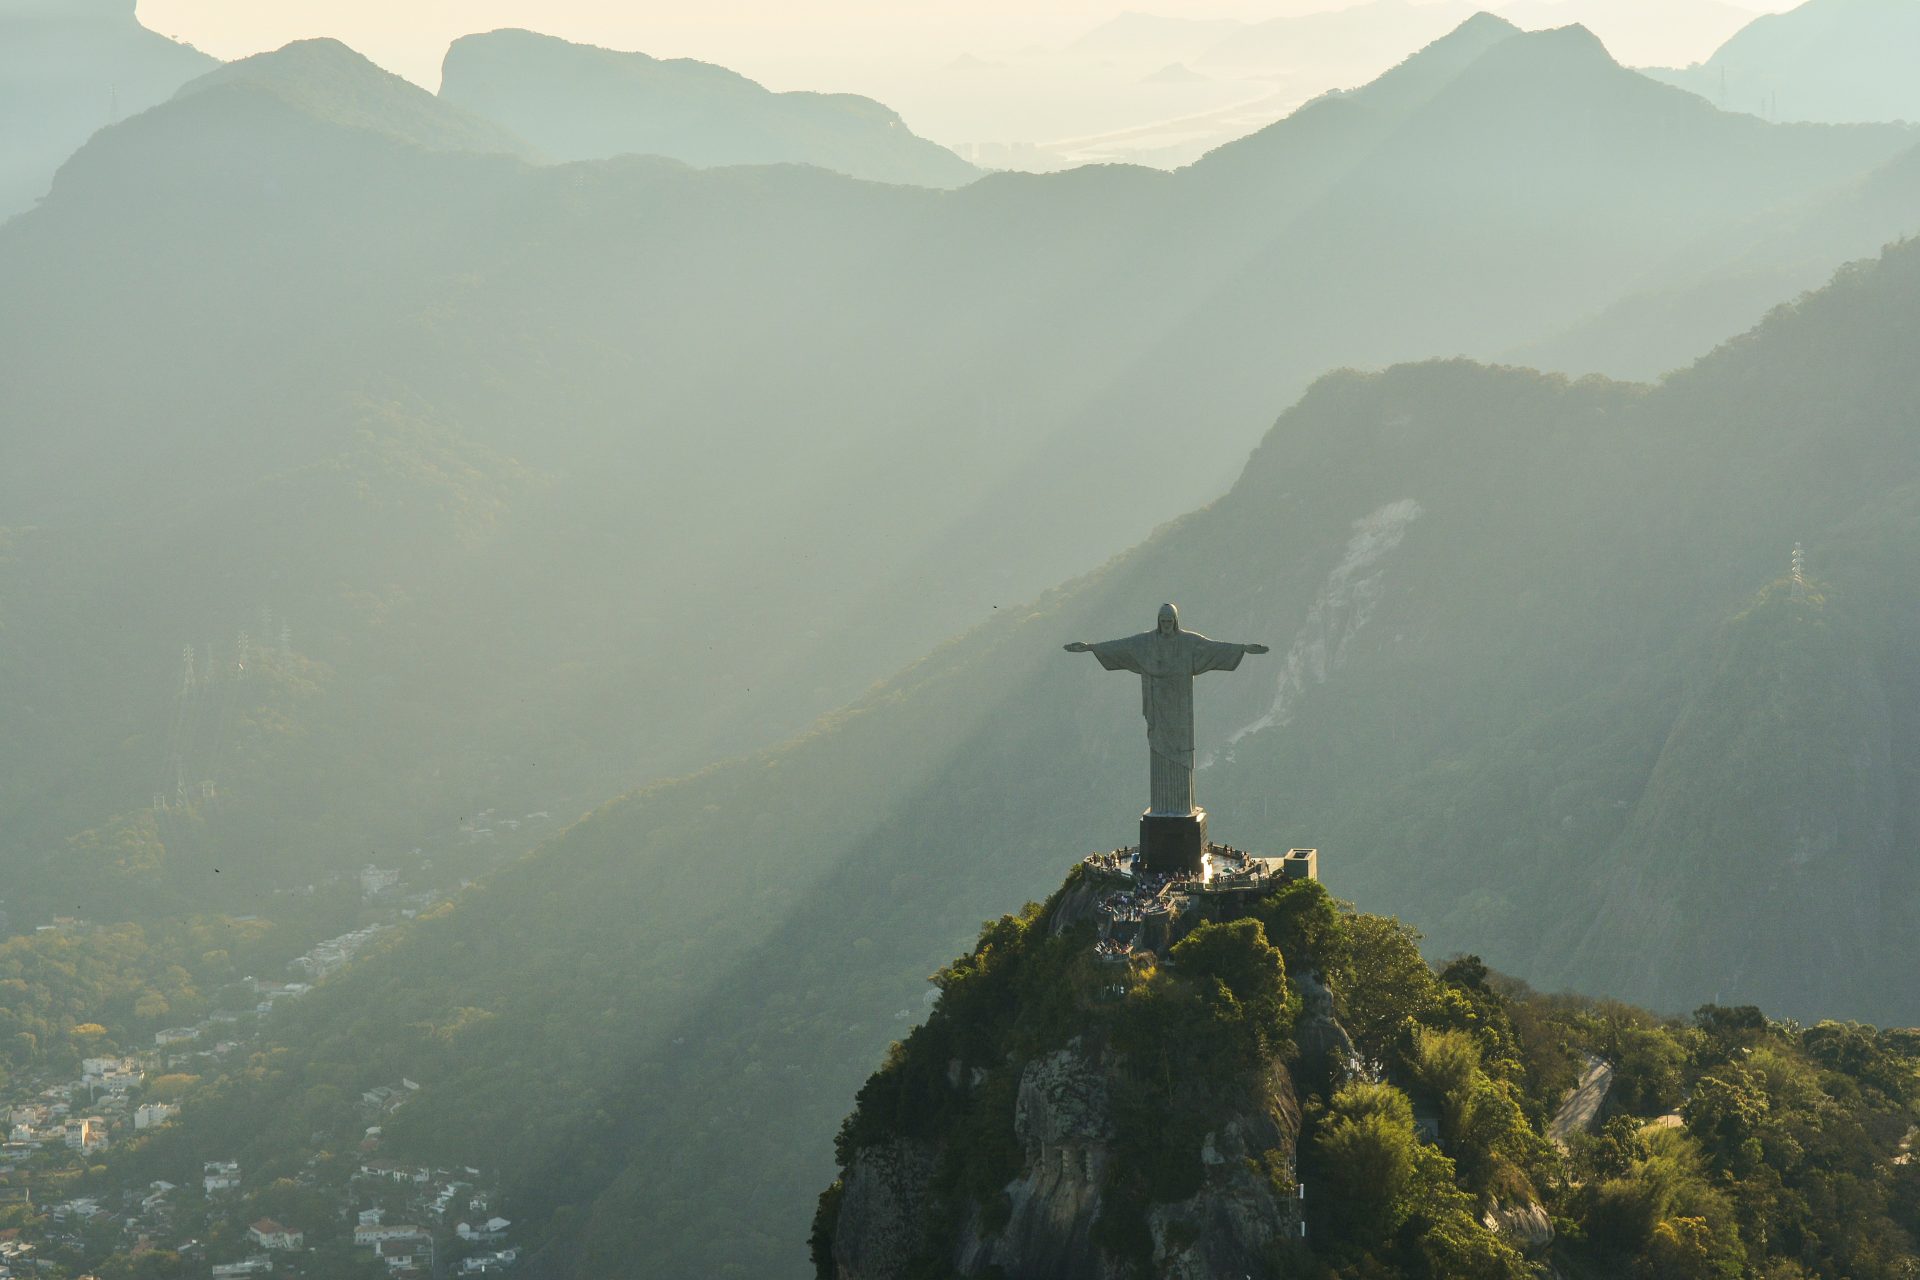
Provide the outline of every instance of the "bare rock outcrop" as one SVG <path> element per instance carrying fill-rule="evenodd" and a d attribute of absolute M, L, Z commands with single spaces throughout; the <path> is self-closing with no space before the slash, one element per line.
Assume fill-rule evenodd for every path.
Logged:
<path fill-rule="evenodd" d="M 1206 1185 L 1186 1202 L 1155 1207 L 1148 1217 L 1154 1240 L 1154 1274 L 1174 1280 L 1212 1280 L 1270 1274 L 1278 1248 L 1299 1235 L 1300 1203 L 1277 1183 L 1269 1163 L 1275 1152 L 1294 1152 L 1299 1120 L 1290 1082 L 1278 1069 L 1267 1080 L 1268 1104 L 1237 1116 L 1206 1138 L 1201 1153 Z"/>
<path fill-rule="evenodd" d="M 1019 1174 L 1005 1185 L 998 1206 L 968 1208 L 958 1221 L 938 1203 L 941 1151 L 901 1139 L 862 1150 L 846 1172 L 832 1235 L 835 1280 L 878 1280 L 906 1274 L 916 1258 L 945 1257 L 959 1276 L 1003 1275 L 1032 1280 L 1120 1280 L 1130 1269 L 1100 1246 L 1095 1227 L 1109 1204 L 1106 1190 L 1115 1155 L 1114 1093 L 1125 1062 L 1107 1046 L 1079 1039 L 1024 1064 L 1011 1110 L 1014 1133 L 1023 1153 Z M 1219 1280 L 1271 1273 L 1275 1250 L 1299 1234 L 1299 1205 L 1287 1187 L 1300 1120 L 1290 1078 L 1277 1062 L 1255 1082 L 1201 1146 L 1202 1186 L 1183 1201 L 1151 1205 L 1144 1221 L 1152 1240 L 1151 1274 L 1185 1280 Z M 950 1244 L 928 1235 L 958 1227 Z"/>
<path fill-rule="evenodd" d="M 1483 1225 L 1500 1235 L 1515 1247 L 1527 1253 L 1538 1253 L 1552 1243 L 1556 1233 L 1544 1207 L 1535 1201 L 1509 1205 L 1495 1199 L 1482 1216 Z"/>
<path fill-rule="evenodd" d="M 1091 1230 L 1102 1206 L 1101 1189 L 1109 1159 L 1113 1134 L 1107 1056 L 1076 1041 L 1065 1048 L 1030 1062 L 1022 1073 L 1015 1108 L 1015 1132 L 1026 1153 L 1022 1175 L 1005 1188 L 1011 1211 L 1005 1226 L 982 1240 L 976 1221 L 959 1247 L 956 1265 L 961 1274 L 977 1274 L 995 1265 L 1007 1273 L 1070 1280 L 1098 1280 L 1106 1274 L 1091 1243 Z"/>
<path fill-rule="evenodd" d="M 839 1228 L 834 1234 L 833 1255 L 836 1274 L 842 1280 L 885 1280 L 902 1275 L 921 1249 L 926 1226 L 930 1184 L 937 1165 L 936 1153 L 921 1144 L 903 1139 L 862 1150 L 847 1171 L 839 1209 Z"/>

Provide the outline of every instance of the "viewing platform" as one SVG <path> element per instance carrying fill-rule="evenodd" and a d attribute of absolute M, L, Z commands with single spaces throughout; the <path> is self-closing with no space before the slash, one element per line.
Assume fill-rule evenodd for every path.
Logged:
<path fill-rule="evenodd" d="M 1093 915 L 1100 929 L 1097 957 L 1106 963 L 1125 964 L 1139 951 L 1162 952 L 1192 925 L 1180 923 L 1183 917 L 1202 919 L 1217 909 L 1269 894 L 1288 880 L 1317 880 L 1317 849 L 1295 848 L 1278 858 L 1257 856 L 1231 846 L 1208 844 L 1197 875 L 1169 875 L 1147 869 L 1138 846 L 1087 855 L 1082 861 L 1092 877 Z"/>

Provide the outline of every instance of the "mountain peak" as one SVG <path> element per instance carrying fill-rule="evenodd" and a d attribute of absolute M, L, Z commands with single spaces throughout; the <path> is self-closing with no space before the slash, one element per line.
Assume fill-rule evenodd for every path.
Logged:
<path fill-rule="evenodd" d="M 1490 105 L 1548 101 L 1560 103 L 1581 102 L 1594 109 L 1616 109 L 1645 96 L 1644 90 L 1662 94 L 1647 79 L 1617 63 L 1598 36 L 1581 24 L 1535 31 L 1511 30 L 1490 41 L 1444 86 L 1449 93 L 1474 93 Z"/>
<path fill-rule="evenodd" d="M 1217 172 L 1242 167 L 1287 168 L 1298 183 L 1299 147 L 1315 149 L 1331 170 L 1341 170 L 1385 129 L 1417 112 L 1492 48 L 1522 34 L 1517 26 L 1496 15 L 1482 10 L 1369 83 L 1349 93 L 1328 94 L 1275 123 L 1216 149 L 1195 166 Z M 1360 104 L 1365 110 L 1353 112 L 1353 104 Z"/>
<path fill-rule="evenodd" d="M 530 150 L 523 141 L 500 126 L 441 101 L 417 85 L 387 71 L 337 39 L 322 37 L 302 40 L 222 66 L 184 85 L 175 96 L 176 101 L 223 89 L 238 88 L 268 93 L 312 116 L 334 124 L 389 135 L 431 150 L 469 151 L 526 155 Z"/>
<path fill-rule="evenodd" d="M 1789 11 L 1761 15 L 1733 35 L 1704 64 L 1650 72 L 1657 78 L 1690 90 L 1729 110 L 1750 112 L 1774 119 L 1830 122 L 1871 122 L 1920 119 L 1920 91 L 1910 69 L 1920 46 L 1920 7 L 1907 0 L 1810 0 Z"/>
<path fill-rule="evenodd" d="M 0 133 L 0 222 L 46 194 L 56 169 L 104 125 L 164 101 L 183 84 L 217 64 L 211 56 L 150 31 L 138 22 L 132 0 L 0 0 L 0 94 L 8 127 Z"/>
<path fill-rule="evenodd" d="M 645 54 L 589 46 L 517 28 L 460 38 L 450 46 L 443 64 L 440 98 L 504 123 L 554 157 L 570 160 L 602 159 L 625 154 L 662 155 L 697 167 L 798 162 L 874 180 L 944 187 L 966 183 L 979 172 L 951 151 L 911 134 L 889 107 L 856 95 L 773 91 L 729 68 L 688 59 L 661 60 Z"/>
<path fill-rule="evenodd" d="M 1481 10 L 1469 17 L 1451 33 L 1436 44 L 1459 38 L 1466 33 L 1482 34 L 1489 33 L 1516 34 L 1521 30 L 1516 24 L 1488 10 Z"/>
<path fill-rule="evenodd" d="M 1558 72 L 1604 70 L 1616 71 L 1623 70 L 1601 40 L 1586 26 L 1576 23 L 1565 26 L 1535 31 L 1512 30 L 1511 39 L 1499 41 L 1488 49 L 1489 55 L 1510 66 L 1528 66 Z"/>
<path fill-rule="evenodd" d="M 1391 111 L 1405 111 L 1428 99 L 1493 47 L 1524 33 L 1517 26 L 1493 13 L 1480 10 L 1443 37 L 1429 43 L 1356 93 L 1371 105 Z"/>
<path fill-rule="evenodd" d="M 664 59 L 636 50 L 617 50 L 602 46 L 572 41 L 528 28 L 508 27 L 460 36 L 451 42 L 442 63 L 443 77 L 457 64 L 464 72 L 469 61 L 482 56 L 502 57 L 503 52 L 515 55 L 579 60 L 598 59 L 627 66 L 629 70 L 650 67 L 703 68 L 726 78 L 741 80 L 748 79 L 726 68 L 692 59 Z"/>
<path fill-rule="evenodd" d="M 370 81 L 399 80 L 345 43 L 333 37 L 312 37 L 291 42 L 279 48 L 245 57 L 217 68 L 183 86 L 177 96 L 183 97 L 225 84 L 243 82 L 291 87 L 305 85 L 310 88 L 315 77 L 345 78 L 356 77 Z"/>

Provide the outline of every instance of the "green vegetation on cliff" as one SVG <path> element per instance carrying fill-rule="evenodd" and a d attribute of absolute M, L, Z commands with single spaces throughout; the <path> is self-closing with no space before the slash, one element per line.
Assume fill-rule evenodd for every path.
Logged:
<path fill-rule="evenodd" d="M 1351 912 L 1308 881 L 1192 930 L 1158 964 L 1147 951 L 1119 966 L 1095 958 L 1093 926 L 1074 912 L 1082 868 L 1052 900 L 985 925 L 978 946 L 939 973 L 940 1002 L 863 1087 L 835 1145 L 842 1176 L 820 1199 L 811 1247 L 819 1276 L 1053 1274 L 1027 1235 L 995 1246 L 1020 1200 L 1050 1185 L 1051 1140 L 1038 1136 L 1032 1110 L 1058 1053 L 1091 1063 L 1099 1101 L 1075 1132 L 1096 1189 L 1053 1201 L 1054 1212 L 1091 1214 L 1093 1252 L 1058 1272 L 1068 1276 L 1195 1275 L 1206 1244 L 1155 1215 L 1204 1191 L 1215 1149 L 1262 1071 L 1276 1072 L 1286 1117 L 1278 1144 L 1252 1156 L 1277 1203 L 1291 1204 L 1304 1182 L 1305 1240 L 1269 1240 L 1259 1260 L 1269 1274 L 1309 1277 L 1522 1280 L 1548 1264 L 1567 1277 L 1897 1279 L 1920 1267 L 1920 1175 L 1908 1156 L 1920 1117 L 1920 1034 L 1829 1022 L 1810 1027 L 1770 1020 L 1753 1008 L 1703 1007 L 1686 1023 L 1614 1003 L 1540 994 L 1464 956 L 1434 972 L 1419 956 L 1416 935 L 1392 919 Z M 1563 1120 L 1566 1142 L 1549 1141 L 1549 1123 L 1585 1068 L 1603 1060 L 1614 1073 L 1596 1133 Z M 1285 974 L 1331 991 L 1332 1012 L 1304 1011 Z M 1334 1019 L 1352 1035 L 1350 1056 L 1324 1052 Z"/>

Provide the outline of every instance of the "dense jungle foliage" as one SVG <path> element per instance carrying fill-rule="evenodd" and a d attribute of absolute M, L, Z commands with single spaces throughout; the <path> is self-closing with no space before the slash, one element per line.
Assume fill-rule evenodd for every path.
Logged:
<path fill-rule="evenodd" d="M 977 947 L 940 972 L 941 1001 L 862 1089 L 836 1143 L 843 1171 L 862 1151 L 906 1136 L 940 1150 L 938 1209 L 927 1238 L 948 1241 L 969 1212 L 989 1208 L 1022 1166 L 1012 1115 L 1022 1069 L 1059 1046 L 1096 1039 L 1117 1049 L 1138 1096 L 1122 1106 L 1095 1239 L 1148 1276 L 1153 1256 L 1141 1222 L 1149 1203 L 1178 1201 L 1198 1189 L 1206 1125 L 1266 1065 L 1284 1063 L 1302 1100 L 1303 1127 L 1277 1186 L 1307 1183 L 1308 1244 L 1275 1254 L 1275 1275 L 1520 1280 L 1550 1266 L 1567 1277 L 1635 1276 L 1664 1280 L 1912 1277 L 1920 1266 L 1920 1171 L 1910 1159 L 1920 1100 L 1920 1033 L 1826 1021 L 1810 1027 L 1771 1019 L 1752 1007 L 1703 1006 L 1688 1020 L 1661 1018 L 1618 1002 L 1541 994 L 1463 955 L 1434 970 L 1420 956 L 1417 933 L 1391 918 L 1355 912 L 1305 881 L 1286 886 L 1232 921 L 1203 923 L 1165 956 L 1134 961 L 1122 999 L 1091 949 L 1091 926 L 1049 928 L 1061 898 L 985 925 Z M 1285 971 L 1322 976 L 1358 1053 L 1346 1064 L 1304 1051 Z M 1611 1086 L 1591 1128 L 1548 1137 L 1561 1102 L 1597 1063 L 1611 1069 Z M 840 1185 L 823 1195 L 813 1240 L 816 1268 L 827 1278 Z M 1536 1208 L 1551 1224 L 1550 1240 L 1517 1241 L 1497 1215 Z M 949 1063 L 990 1063 L 980 1088 L 957 1088 Z M 934 1249 L 922 1260 L 925 1276 L 953 1274 Z"/>

